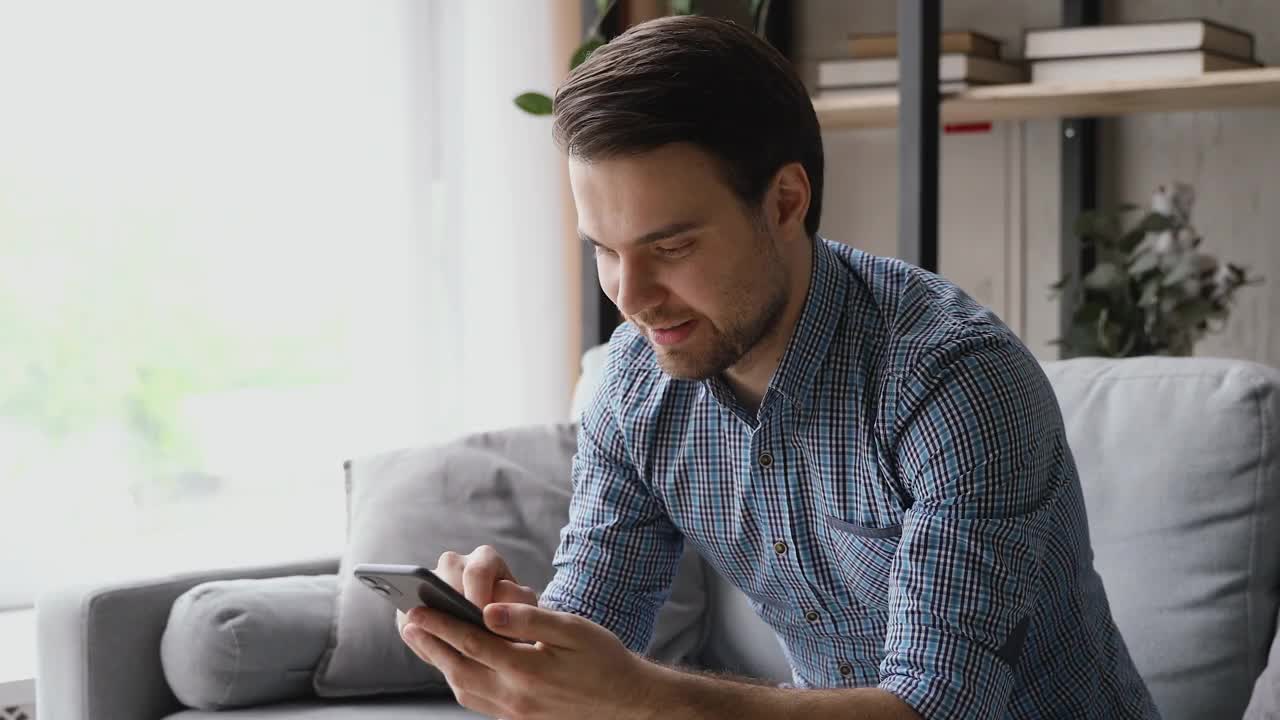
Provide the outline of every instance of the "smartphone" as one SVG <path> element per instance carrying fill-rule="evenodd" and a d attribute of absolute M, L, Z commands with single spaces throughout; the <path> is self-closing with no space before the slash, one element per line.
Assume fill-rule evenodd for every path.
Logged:
<path fill-rule="evenodd" d="M 406 613 L 415 608 L 424 606 L 445 612 L 458 619 L 475 625 L 495 635 L 484 623 L 482 610 L 433 572 L 420 566 L 389 564 L 361 564 L 355 565 L 353 574 L 364 585 L 385 598 L 397 608 Z"/>

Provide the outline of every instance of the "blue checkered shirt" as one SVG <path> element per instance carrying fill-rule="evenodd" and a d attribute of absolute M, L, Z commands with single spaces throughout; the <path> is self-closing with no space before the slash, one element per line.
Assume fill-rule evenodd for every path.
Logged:
<path fill-rule="evenodd" d="M 604 379 L 580 426 L 569 521 L 554 560 L 556 574 L 541 598 L 542 605 L 583 615 L 611 630 L 633 651 L 647 647 L 685 542 L 748 596 L 755 610 L 780 636 L 798 687 L 879 687 L 903 699 L 925 718 L 1152 718 L 1158 714 L 1117 630 L 1092 557 L 1082 493 L 1055 395 L 1036 359 L 996 317 L 949 282 L 915 267 L 820 239 L 815 241 L 810 289 L 800 321 L 756 413 L 745 411 L 723 380 L 681 381 L 662 373 L 644 336 L 628 324 L 617 329 L 610 343 Z"/>

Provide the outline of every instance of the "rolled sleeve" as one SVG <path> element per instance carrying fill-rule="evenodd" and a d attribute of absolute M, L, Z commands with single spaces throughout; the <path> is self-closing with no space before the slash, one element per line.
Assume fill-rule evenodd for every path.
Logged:
<path fill-rule="evenodd" d="M 607 386 L 586 409 L 579 431 L 578 449 L 573 461 L 573 491 L 567 525 L 561 530 L 560 543 L 554 558 L 555 575 L 539 600 L 542 607 L 579 614 L 611 630 L 631 651 L 644 652 L 652 637 L 657 613 L 667 599 L 683 547 L 683 539 L 629 459 L 626 444 L 609 402 Z"/>
<path fill-rule="evenodd" d="M 982 336 L 942 348 L 895 388 L 894 456 L 899 477 L 914 500 L 905 513 L 890 580 L 889 617 L 880 687 L 900 697 L 925 718 L 999 718 L 1006 715 L 1022 647 L 1033 623 L 1041 581 L 1041 563 L 1050 517 L 1062 480 L 1058 453 L 1061 421 L 1056 399 L 1037 362 L 1020 346 L 1004 338 Z"/>

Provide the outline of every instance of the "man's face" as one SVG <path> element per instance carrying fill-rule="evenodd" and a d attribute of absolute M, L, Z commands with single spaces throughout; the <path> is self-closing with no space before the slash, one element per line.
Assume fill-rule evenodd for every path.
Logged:
<path fill-rule="evenodd" d="M 641 155 L 590 161 L 570 160 L 570 179 L 577 208 L 579 233 L 595 246 L 600 285 L 625 318 L 645 334 L 666 374 L 683 379 L 704 379 L 719 374 L 736 363 L 779 322 L 789 294 L 788 277 L 774 236 L 758 213 L 747 210 L 725 182 L 714 159 L 692 145 L 672 144 Z"/>

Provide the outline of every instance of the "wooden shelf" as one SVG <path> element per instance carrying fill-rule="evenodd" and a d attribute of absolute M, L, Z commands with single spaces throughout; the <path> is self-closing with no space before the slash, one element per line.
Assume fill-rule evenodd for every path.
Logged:
<path fill-rule="evenodd" d="M 1083 117 L 1253 106 L 1280 106 L 1280 66 L 1208 73 L 1202 76 L 1180 79 L 1075 83 L 1034 83 L 991 86 L 942 95 L 939 118 L 943 124 L 1057 117 Z M 896 90 L 849 98 L 816 98 L 813 102 L 823 129 L 891 127 L 896 125 L 898 100 Z"/>

